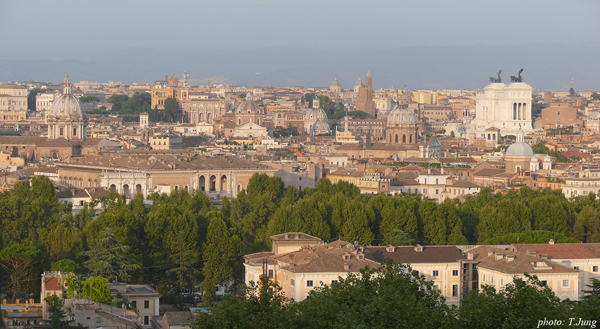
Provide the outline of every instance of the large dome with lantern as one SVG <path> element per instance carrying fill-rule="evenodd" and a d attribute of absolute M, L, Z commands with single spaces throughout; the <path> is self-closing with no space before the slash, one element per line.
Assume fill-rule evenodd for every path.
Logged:
<path fill-rule="evenodd" d="M 247 113 L 258 114 L 262 113 L 262 111 L 258 104 L 251 99 L 250 93 L 249 92 L 246 96 L 245 100 L 239 105 L 236 111 L 236 113 Z"/>
<path fill-rule="evenodd" d="M 387 120 L 387 126 L 402 125 L 417 125 L 417 118 L 414 112 L 407 108 L 401 108 L 397 106 L 389 113 Z"/>
<path fill-rule="evenodd" d="M 82 109 L 82 105 L 78 98 L 72 94 L 71 86 L 68 79 L 68 74 L 66 74 L 65 77 L 63 89 L 63 94 L 59 95 L 53 103 L 51 113 L 50 111 L 49 115 L 55 118 L 63 118 L 80 119 L 84 119 L 86 115 L 84 110 Z"/>

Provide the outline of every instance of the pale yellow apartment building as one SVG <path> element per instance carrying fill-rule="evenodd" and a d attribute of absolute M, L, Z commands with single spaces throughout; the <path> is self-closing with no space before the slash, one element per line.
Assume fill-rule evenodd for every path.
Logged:
<path fill-rule="evenodd" d="M 538 245 L 478 246 L 463 253 L 457 246 L 362 246 L 339 240 L 327 243 L 318 238 L 299 232 L 290 232 L 272 236 L 272 251 L 245 255 L 245 284 L 259 281 L 260 276 L 264 274 L 280 285 L 282 294 L 299 302 L 306 299 L 315 287 L 332 284 L 350 273 L 358 273 L 363 267 L 378 268 L 389 259 L 398 263 L 406 264 L 432 282 L 445 298 L 448 304 L 458 305 L 462 299 L 466 298 L 471 290 L 480 289 L 485 285 L 493 286 L 499 291 L 503 289 L 517 277 L 524 278 L 525 273 L 536 276 L 561 299 L 579 300 L 583 290 L 593 277 L 598 277 L 598 268 L 600 264 L 600 244 Z"/>
<path fill-rule="evenodd" d="M 457 304 L 461 296 L 461 266 L 465 266 L 460 260 L 466 258 L 456 246 L 396 246 L 366 247 L 339 240 L 328 243 L 324 243 L 321 239 L 300 232 L 289 232 L 270 237 L 274 245 L 271 252 L 261 252 L 245 256 L 245 281 L 247 285 L 251 281 L 258 282 L 261 275 L 265 274 L 280 285 L 282 293 L 287 297 L 299 301 L 306 299 L 311 291 L 322 284 L 328 285 L 338 281 L 340 277 L 344 278 L 350 273 L 358 273 L 363 267 L 378 268 L 389 259 L 398 262 L 411 265 L 413 269 L 434 282 L 436 288 L 441 290 L 448 303 Z"/>

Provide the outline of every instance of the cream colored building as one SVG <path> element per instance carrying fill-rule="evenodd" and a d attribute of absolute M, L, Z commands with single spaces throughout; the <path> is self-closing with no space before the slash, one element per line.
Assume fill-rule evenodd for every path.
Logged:
<path fill-rule="evenodd" d="M 55 93 L 53 92 L 47 92 L 45 93 L 41 93 L 36 95 L 36 111 L 41 112 L 43 113 L 52 109 L 52 107 L 55 97 Z"/>
<path fill-rule="evenodd" d="M 476 130 L 478 137 L 485 137 L 486 129 L 490 127 L 498 128 L 503 136 L 514 135 L 521 127 L 527 134 L 533 130 L 532 107 L 532 87 L 522 82 L 513 82 L 508 85 L 501 83 L 492 83 L 484 88 L 484 93 L 476 95 L 476 113 L 474 121 L 472 123 L 472 129 Z"/>
<path fill-rule="evenodd" d="M 340 277 L 344 278 L 350 273 L 358 273 L 363 267 L 378 268 L 383 263 L 390 259 L 396 262 L 407 264 L 433 282 L 436 288 L 440 290 L 450 304 L 456 304 L 460 301 L 461 281 L 461 268 L 465 266 L 461 261 L 464 257 L 460 250 L 453 246 L 440 246 L 424 247 L 419 245 L 415 246 L 399 247 L 395 246 L 365 247 L 338 240 L 327 244 L 315 237 L 299 232 L 288 232 L 271 237 L 273 246 L 271 252 L 262 252 L 244 256 L 245 260 L 245 280 L 248 285 L 251 281 L 258 282 L 261 275 L 266 275 L 281 286 L 281 292 L 287 297 L 300 301 L 306 299 L 310 291 L 322 284 L 329 285 L 338 281 Z"/>
<path fill-rule="evenodd" d="M 18 85 L 6 85 L 0 84 L 0 111 L 10 110 L 19 111 L 27 111 L 27 103 L 28 91 L 26 87 Z"/>
<path fill-rule="evenodd" d="M 132 305 L 134 307 L 139 311 L 140 323 L 142 326 L 147 328 L 151 326 L 151 317 L 159 316 L 160 297 L 162 297 L 162 295 L 148 285 L 136 284 L 114 283 L 110 283 L 109 286 L 114 298 L 119 293 L 126 297 Z"/>
<path fill-rule="evenodd" d="M 19 157 L 12 157 L 11 154 L 4 152 L 0 152 L 0 169 L 6 169 L 12 166 L 21 167 L 25 166 L 24 165 L 24 159 Z"/>
<path fill-rule="evenodd" d="M 515 245 L 504 248 L 495 246 L 481 246 L 467 252 L 467 258 L 476 262 L 477 268 L 477 277 L 473 277 L 473 281 L 477 281 L 479 288 L 485 285 L 492 286 L 497 290 L 502 290 L 505 286 L 513 281 L 517 277 L 526 280 L 524 273 L 537 276 L 540 281 L 554 292 L 557 296 L 563 300 L 568 298 L 573 301 L 579 300 L 580 292 L 581 288 L 580 283 L 581 271 L 576 269 L 565 266 L 557 262 L 542 257 L 536 253 L 526 251 L 524 246 L 520 245 Z"/>
<path fill-rule="evenodd" d="M 269 132 L 266 128 L 250 121 L 250 122 L 240 125 L 234 128 L 233 134 L 233 138 L 265 138 L 269 136 Z"/>
<path fill-rule="evenodd" d="M 182 138 L 178 136 L 166 136 L 161 135 L 157 136 L 153 136 L 149 138 L 149 144 L 153 150 L 175 150 L 183 148 Z"/>
<path fill-rule="evenodd" d="M 113 190 L 130 197 L 142 193 L 146 198 L 148 194 L 161 191 L 184 189 L 188 191 L 200 190 L 204 191 L 210 196 L 235 198 L 242 189 L 246 189 L 250 179 L 255 173 L 273 176 L 276 170 L 258 163 L 232 156 L 202 156 L 193 151 L 181 150 L 164 151 L 136 151 L 104 154 L 73 158 L 68 162 L 57 163 L 59 182 L 63 185 L 71 187 L 102 187 Z"/>
<path fill-rule="evenodd" d="M 561 244 L 555 244 L 552 239 L 548 244 L 524 244 L 523 247 L 527 249 L 531 254 L 541 255 L 551 261 L 572 268 L 581 272 L 577 286 L 579 287 L 579 299 L 584 295 L 584 291 L 590 289 L 587 285 L 593 284 L 592 279 L 596 279 L 600 280 L 600 243 L 583 243 Z M 562 285 L 562 283 L 556 282 L 556 286 Z"/>

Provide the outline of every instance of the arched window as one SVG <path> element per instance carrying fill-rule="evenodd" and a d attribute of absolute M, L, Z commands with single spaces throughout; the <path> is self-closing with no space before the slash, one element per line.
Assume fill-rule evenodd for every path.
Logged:
<path fill-rule="evenodd" d="M 409 143 L 413 144 L 411 143 L 413 143 L 413 138 L 412 133 L 409 137 Z"/>
<path fill-rule="evenodd" d="M 398 136 L 396 133 L 395 138 L 395 143 L 398 143 Z"/>
<path fill-rule="evenodd" d="M 406 135 L 403 135 L 402 138 L 402 143 L 406 143 Z"/>

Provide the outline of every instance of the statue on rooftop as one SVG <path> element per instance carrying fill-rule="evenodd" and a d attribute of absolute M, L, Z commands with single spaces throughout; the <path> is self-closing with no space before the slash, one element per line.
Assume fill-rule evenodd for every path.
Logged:
<path fill-rule="evenodd" d="M 502 71 L 503 70 L 499 70 L 498 72 L 498 76 L 497 78 L 493 77 L 490 77 L 489 79 L 491 83 L 501 83 L 502 81 L 501 77 L 500 76 L 500 75 Z"/>
<path fill-rule="evenodd" d="M 524 69 L 520 69 L 518 73 L 518 76 L 514 77 L 516 76 L 511 76 L 511 82 L 522 82 L 523 80 L 522 76 L 521 78 L 521 74 L 523 70 Z"/>

